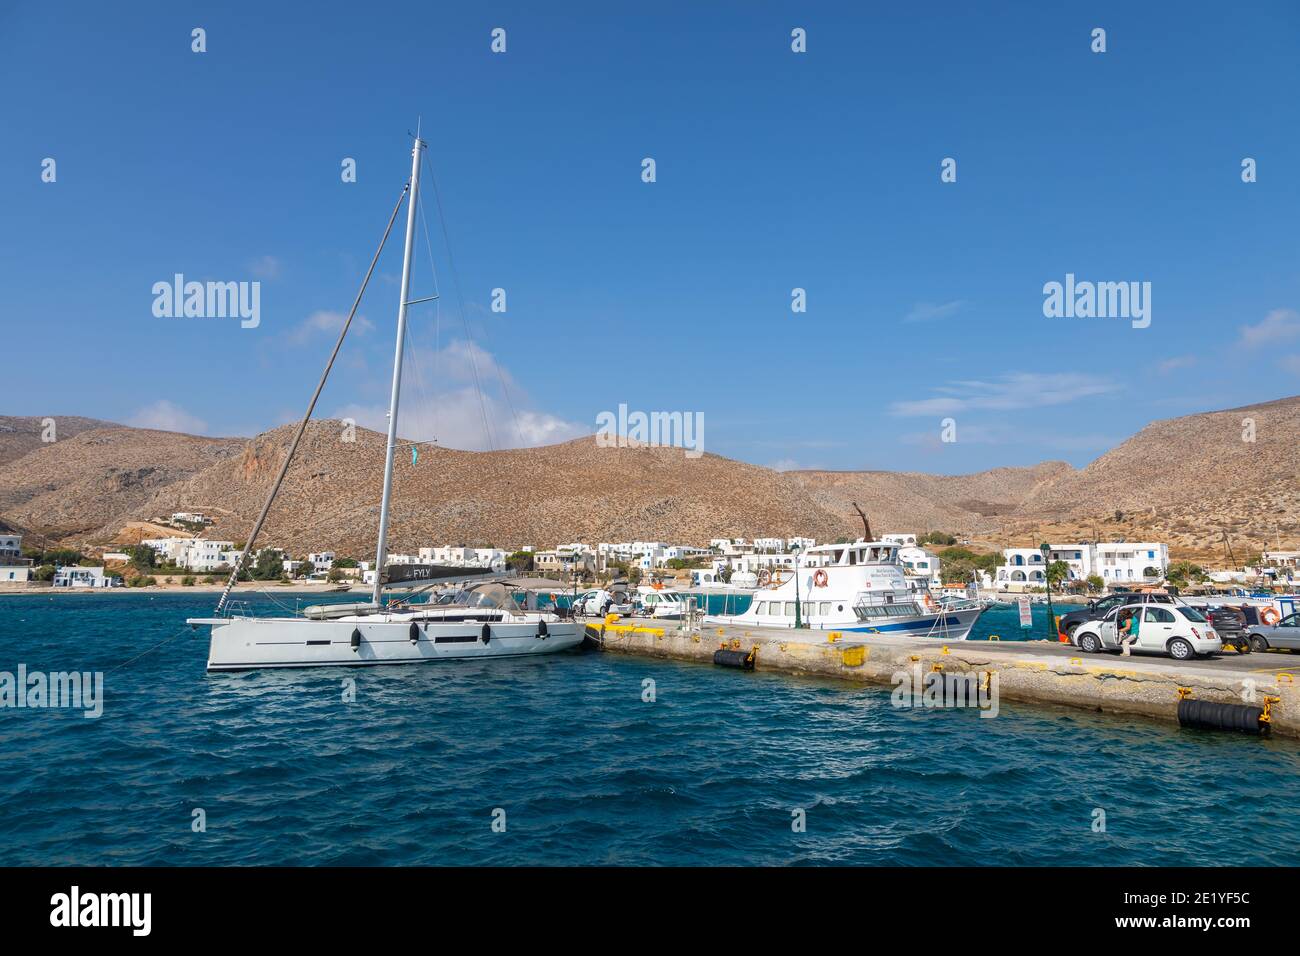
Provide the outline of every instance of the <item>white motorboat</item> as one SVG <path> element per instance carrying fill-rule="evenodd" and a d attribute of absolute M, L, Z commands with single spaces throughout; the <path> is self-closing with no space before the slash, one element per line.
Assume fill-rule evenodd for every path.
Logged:
<path fill-rule="evenodd" d="M 582 640 L 577 624 L 554 613 L 520 608 L 503 583 L 481 582 L 440 597 L 435 603 L 385 602 L 387 545 L 408 305 L 438 297 L 410 301 L 411 266 L 422 157 L 425 145 L 416 134 L 413 147 L 411 175 L 392 213 L 386 231 L 270 493 L 211 617 L 188 619 L 189 625 L 211 627 L 208 671 L 279 668 L 430 663 L 440 660 L 524 656 L 557 652 L 578 646 Z M 403 201 L 407 204 L 405 247 L 397 319 L 396 342 L 375 566 L 378 570 L 370 603 L 341 606 L 319 605 L 295 617 L 254 617 L 240 604 L 227 601 L 282 483 L 367 286 Z"/>
<path fill-rule="evenodd" d="M 928 591 L 912 589 L 898 559 L 898 545 L 887 542 L 860 540 L 850 543 L 820 545 L 809 548 L 794 572 L 781 572 L 755 592 L 749 609 L 737 615 L 707 615 L 704 623 L 783 628 L 803 627 L 815 629 L 936 637 L 949 641 L 965 640 L 984 608 L 975 602 L 937 602 Z"/>
<path fill-rule="evenodd" d="M 658 619 L 679 620 L 685 616 L 691 604 L 691 598 L 687 595 L 670 588 L 652 585 L 642 585 L 637 588 L 636 600 L 639 609 L 637 613 L 641 616 Z"/>

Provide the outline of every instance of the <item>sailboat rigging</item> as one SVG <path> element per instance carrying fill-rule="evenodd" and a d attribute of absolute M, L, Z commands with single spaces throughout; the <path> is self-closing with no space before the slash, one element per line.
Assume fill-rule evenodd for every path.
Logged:
<path fill-rule="evenodd" d="M 521 608 L 503 583 L 489 581 L 472 584 L 435 604 L 402 604 L 385 607 L 383 589 L 389 582 L 385 575 L 408 306 L 437 299 L 437 294 L 414 300 L 409 299 L 422 154 L 426 146 L 417 133 L 413 139 L 411 172 L 340 334 L 270 492 L 211 618 L 189 618 L 190 626 L 211 626 L 208 670 L 422 663 L 454 658 L 519 656 L 562 651 L 582 642 L 576 624 L 554 613 Z M 258 617 L 228 612 L 228 599 L 278 493 L 404 200 L 408 204 L 375 563 L 375 581 L 370 604 L 317 608 L 294 617 Z M 395 574 L 400 581 L 426 581 L 449 577 L 436 568 Z M 458 569 L 454 576 L 463 579 L 491 569 Z"/>

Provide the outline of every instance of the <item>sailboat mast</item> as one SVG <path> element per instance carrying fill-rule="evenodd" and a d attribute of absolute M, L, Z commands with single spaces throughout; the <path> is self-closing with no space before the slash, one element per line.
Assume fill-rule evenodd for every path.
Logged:
<path fill-rule="evenodd" d="M 373 601 L 377 607 L 382 603 L 383 576 L 386 557 L 398 416 L 401 379 L 409 293 L 421 157 L 424 146 L 417 133 L 412 150 L 413 157 L 408 202 L 406 231 L 397 323 L 395 354 L 389 410 L 386 451 L 375 566 L 375 578 Z"/>

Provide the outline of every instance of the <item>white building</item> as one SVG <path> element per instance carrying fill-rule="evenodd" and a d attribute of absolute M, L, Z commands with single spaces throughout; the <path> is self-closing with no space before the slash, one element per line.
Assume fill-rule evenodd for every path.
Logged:
<path fill-rule="evenodd" d="M 797 547 L 802 550 L 806 550 L 811 547 L 815 546 L 816 542 L 814 538 L 804 537 L 791 537 L 786 540 L 786 546 L 787 550 L 792 550 Z"/>
<path fill-rule="evenodd" d="M 199 538 L 170 537 L 158 539 L 145 539 L 140 543 L 153 549 L 161 561 L 171 563 L 182 569 L 199 572 L 209 572 L 219 568 L 233 566 L 240 552 L 235 549 L 233 541 L 221 541 Z"/>
<path fill-rule="evenodd" d="M 1036 586 L 1045 586 L 1046 581 L 1044 572 L 1045 564 L 1041 551 L 1036 548 L 1008 548 L 1002 550 L 1003 564 L 996 570 L 995 579 L 997 587 L 1004 590 L 1023 590 L 1027 587 Z"/>
<path fill-rule="evenodd" d="M 479 548 L 460 546 L 438 546 L 430 548 L 420 548 L 418 554 L 420 564 L 440 564 L 454 567 L 461 566 L 479 566 L 486 565 L 494 568 L 503 567 L 508 554 L 504 549 L 494 548 Z"/>
<path fill-rule="evenodd" d="M 1012 590 L 1045 586 L 1045 568 L 1048 562 L 1063 561 L 1068 567 L 1067 581 L 1082 581 L 1093 575 L 1100 577 L 1107 587 L 1116 584 L 1154 583 L 1163 580 L 1169 562 L 1167 545 L 1160 543 L 1105 542 L 1101 543 L 1071 543 L 1049 544 L 1047 563 L 1038 548 L 1009 548 L 1002 551 L 1004 562 L 996 571 L 995 584 L 999 589 Z"/>
<path fill-rule="evenodd" d="M 22 558 L 21 545 L 22 535 L 5 534 L 0 536 L 0 564 L 10 560 L 17 560 Z"/>
<path fill-rule="evenodd" d="M 1093 546 L 1093 573 L 1098 573 L 1108 585 L 1115 583 L 1133 583 L 1162 581 L 1169 563 L 1167 545 L 1159 543 L 1119 543 L 1100 543 Z"/>
<path fill-rule="evenodd" d="M 910 546 L 915 547 L 917 544 L 917 536 L 912 533 L 888 533 L 881 536 L 882 541 L 889 543 L 897 544 L 901 546 Z"/>
<path fill-rule="evenodd" d="M 32 561 L 22 557 L 21 546 L 21 535 L 6 534 L 0 536 L 0 583 L 10 584 L 25 583 L 30 580 Z"/>
<path fill-rule="evenodd" d="M 1262 564 L 1270 566 L 1295 568 L 1300 567 L 1300 551 L 1282 551 L 1277 550 L 1262 552 Z M 0 548 L 3 548 L 3 539 L 0 539 Z"/>
<path fill-rule="evenodd" d="M 53 586 L 57 588 L 102 588 L 119 586 L 121 578 L 106 576 L 103 567 L 57 567 L 53 580 Z"/>
<path fill-rule="evenodd" d="M 925 583 L 931 588 L 938 589 L 944 584 L 940 573 L 941 560 L 937 554 L 926 549 L 914 546 L 903 546 L 898 549 L 898 559 L 903 566 L 905 575 Z M 884 540 L 889 541 L 887 536 Z"/>
<path fill-rule="evenodd" d="M 332 568 L 335 558 L 335 552 L 331 551 L 325 551 L 309 554 L 306 560 L 312 565 L 313 573 L 326 573 Z M 399 563 L 392 559 L 398 556 L 390 556 L 389 563 Z"/>
<path fill-rule="evenodd" d="M 778 537 L 766 537 L 764 538 L 755 538 L 753 545 L 755 550 L 773 553 L 780 553 L 785 551 L 785 539 Z"/>
<path fill-rule="evenodd" d="M 752 548 L 742 536 L 734 538 L 716 538 L 710 540 L 710 548 L 724 555 L 735 555 L 751 551 Z"/>
<path fill-rule="evenodd" d="M 174 523 L 182 523 L 206 525 L 212 523 L 212 519 L 202 513 L 192 512 L 176 512 L 171 515 L 171 521 Z"/>

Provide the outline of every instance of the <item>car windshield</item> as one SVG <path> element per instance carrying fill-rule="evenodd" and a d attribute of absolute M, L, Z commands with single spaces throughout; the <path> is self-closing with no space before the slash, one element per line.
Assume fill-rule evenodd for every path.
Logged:
<path fill-rule="evenodd" d="M 1190 621 L 1204 623 L 1206 620 L 1199 611 L 1194 608 L 1187 606 L 1181 606 L 1176 609 Z"/>

